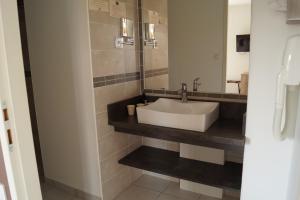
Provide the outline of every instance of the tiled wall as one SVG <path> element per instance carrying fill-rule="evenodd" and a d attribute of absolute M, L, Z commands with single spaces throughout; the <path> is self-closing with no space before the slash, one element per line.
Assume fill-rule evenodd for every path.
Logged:
<path fill-rule="evenodd" d="M 142 4 L 143 22 L 146 23 L 155 23 L 155 34 L 158 46 L 155 49 L 151 46 L 144 46 L 144 58 L 145 82 L 145 88 L 158 89 L 164 88 L 167 89 L 169 88 L 168 62 L 168 27 L 167 4 L 167 0 L 142 0 Z M 153 19 L 151 16 L 153 11 L 158 14 L 158 20 Z"/>
<path fill-rule="evenodd" d="M 95 99 L 97 118 L 97 126 L 100 154 L 100 159 L 102 190 L 104 200 L 112 200 L 122 191 L 141 175 L 141 171 L 118 164 L 118 160 L 142 144 L 142 137 L 120 134 L 114 131 L 112 127 L 108 125 L 107 112 L 107 104 L 129 98 L 140 94 L 140 84 L 139 47 L 137 29 L 138 31 L 137 4 L 137 0 L 119 0 L 126 3 L 126 17 L 130 19 L 134 20 L 136 32 L 135 37 L 136 44 L 133 46 L 126 46 L 122 49 L 118 49 L 114 47 L 114 40 L 120 33 L 120 18 L 111 17 L 109 12 L 89 10 L 90 18 L 90 30 L 92 53 Z"/>
<path fill-rule="evenodd" d="M 126 3 L 126 17 L 135 21 L 135 40 L 136 42 L 134 46 L 125 46 L 121 49 L 114 48 L 114 39 L 120 35 L 120 18 L 111 17 L 109 12 L 105 12 L 98 10 L 89 10 L 91 46 L 92 50 L 91 54 L 92 58 L 94 85 L 97 128 L 100 157 L 101 176 L 103 200 L 112 200 L 142 174 L 142 171 L 138 170 L 118 164 L 118 160 L 142 144 L 146 145 L 175 151 L 179 151 L 179 144 L 177 143 L 147 138 L 143 138 L 136 136 L 116 133 L 112 127 L 108 125 L 107 110 L 107 104 L 115 102 L 141 94 L 141 68 L 145 71 L 145 79 L 146 88 L 162 88 L 160 87 L 168 88 L 168 65 L 167 20 L 167 11 L 166 6 L 167 0 L 142 0 L 142 5 L 143 13 L 148 13 L 149 10 L 160 13 L 160 22 L 157 26 L 157 32 L 158 48 L 144 47 L 140 46 L 138 30 L 139 29 L 138 12 L 138 0 L 119 0 Z M 140 55 L 143 50 L 145 51 L 144 56 L 140 60 Z M 146 19 L 147 15 L 142 17 Z"/>

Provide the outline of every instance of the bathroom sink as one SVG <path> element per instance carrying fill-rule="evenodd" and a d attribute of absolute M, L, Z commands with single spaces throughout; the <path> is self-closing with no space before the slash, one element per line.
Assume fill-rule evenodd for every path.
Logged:
<path fill-rule="evenodd" d="M 179 100 L 160 98 L 155 102 L 149 105 L 142 107 L 137 107 L 137 114 L 138 122 L 141 123 L 159 126 L 174 128 L 204 132 L 216 121 L 219 115 L 219 103 L 213 102 L 208 102 L 190 101 L 186 103 L 183 103 Z"/>

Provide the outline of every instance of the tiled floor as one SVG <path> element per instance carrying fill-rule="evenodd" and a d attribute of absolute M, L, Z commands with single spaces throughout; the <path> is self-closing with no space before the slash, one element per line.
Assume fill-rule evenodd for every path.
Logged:
<path fill-rule="evenodd" d="M 84 200 L 70 194 L 65 191 L 54 187 L 48 184 L 44 184 L 40 187 L 42 187 L 43 200 Z"/>
<path fill-rule="evenodd" d="M 140 178 L 126 190 L 118 196 L 115 200 L 219 200 L 214 198 L 213 198 L 182 190 L 179 187 L 179 183 L 176 183 L 168 181 L 151 176 L 144 175 Z M 228 197 L 224 197 L 223 200 L 237 200 L 240 198 Z"/>
<path fill-rule="evenodd" d="M 140 178 L 134 183 L 126 190 L 119 195 L 115 200 L 219 200 L 214 198 L 204 196 L 194 193 L 182 190 L 179 188 L 179 184 L 169 181 L 151 176 L 144 175 Z M 42 187 L 43 196 L 43 200 L 84 200 L 77 197 L 73 196 L 69 193 L 63 190 L 58 189 L 45 183 Z M 238 198 L 226 197 L 222 200 L 238 200 Z"/>

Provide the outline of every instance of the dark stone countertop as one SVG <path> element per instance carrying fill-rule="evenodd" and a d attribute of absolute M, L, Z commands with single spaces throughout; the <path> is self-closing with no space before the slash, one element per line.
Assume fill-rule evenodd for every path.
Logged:
<path fill-rule="evenodd" d="M 220 103 L 220 118 L 205 132 L 201 132 L 186 130 L 156 126 L 138 123 L 136 115 L 131 117 L 127 115 L 126 105 L 131 104 L 142 103 L 145 97 L 139 96 L 134 98 L 108 105 L 108 112 L 109 124 L 113 126 L 115 130 L 119 132 L 153 138 L 188 144 L 208 147 L 233 151 L 238 152 L 244 152 L 245 137 L 243 134 L 242 117 L 242 113 L 245 109 L 245 105 L 234 103 Z M 241 116 L 241 119 L 237 118 L 237 115 Z M 234 115 L 234 111 L 239 114 Z M 233 115 L 233 117 L 229 116 Z"/>

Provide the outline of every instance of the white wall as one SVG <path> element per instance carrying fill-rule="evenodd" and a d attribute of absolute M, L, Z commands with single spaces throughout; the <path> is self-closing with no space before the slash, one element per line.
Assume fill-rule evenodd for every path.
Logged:
<path fill-rule="evenodd" d="M 248 72 L 249 66 L 249 52 L 236 52 L 236 35 L 246 34 L 250 34 L 251 12 L 251 4 L 244 4 L 242 5 L 230 5 L 228 8 L 228 21 L 227 44 L 227 59 L 226 76 L 226 80 L 241 80 L 241 73 Z M 230 84 L 226 83 L 226 93 L 238 93 L 238 88 L 236 84 Z"/>
<path fill-rule="evenodd" d="M 298 127 L 296 129 L 298 134 L 296 134 L 295 139 L 296 137 L 293 148 L 292 161 L 291 168 L 289 174 L 289 178 L 287 199 L 290 200 L 298 200 L 300 197 L 300 189 L 299 191 L 300 185 L 300 155 L 299 157 L 300 149 L 300 123 L 298 123 Z M 298 108 L 298 113 L 300 113 L 300 106 Z M 298 105 L 300 105 L 300 102 L 299 103 Z"/>
<path fill-rule="evenodd" d="M 187 1 L 179 0 L 170 0 L 168 3 L 169 41 L 169 56 L 170 90 L 176 90 L 180 88 L 182 82 L 187 83 L 189 90 L 192 90 L 192 85 L 195 78 L 200 77 L 200 81 L 202 84 L 200 88 L 201 91 L 214 92 L 223 92 L 225 88 L 224 81 L 225 83 L 225 53 L 225 39 L 227 27 L 226 28 L 227 5 L 225 0 L 191 0 Z"/>
<path fill-rule="evenodd" d="M 293 141 L 289 140 L 282 142 L 275 141 L 272 134 L 272 124 L 275 100 L 275 89 L 276 78 L 281 66 L 285 43 L 288 37 L 292 35 L 300 32 L 300 25 L 286 25 L 286 16 L 284 13 L 276 12 L 270 7 L 269 0 L 252 0 L 252 44 L 250 58 L 250 79 L 248 103 L 247 124 L 247 128 L 246 132 L 247 142 L 245 150 L 243 179 L 242 190 L 242 200 L 293 200 L 286 197 L 291 164 L 291 158 Z"/>
<path fill-rule="evenodd" d="M 77 0 L 53 0 L 49 1 L 31 0 L 26 0 L 25 4 L 30 57 L 38 123 L 45 174 L 46 177 L 83 191 L 99 196 L 101 195 L 100 178 L 99 157 L 97 145 L 96 122 L 95 115 L 90 52 L 88 14 L 87 1 Z"/>

